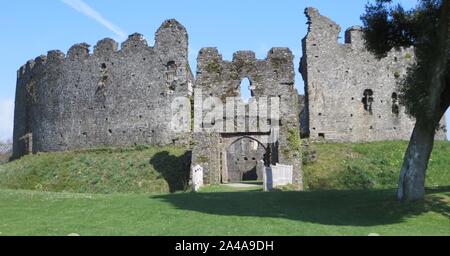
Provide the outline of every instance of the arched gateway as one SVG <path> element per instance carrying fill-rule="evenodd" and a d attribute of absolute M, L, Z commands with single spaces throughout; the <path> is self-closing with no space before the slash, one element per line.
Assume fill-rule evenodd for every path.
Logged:
<path fill-rule="evenodd" d="M 201 166 L 203 170 L 203 176 L 204 184 L 216 184 L 249 180 L 262 180 L 262 174 L 257 173 L 257 165 L 262 159 L 266 165 L 276 164 L 291 165 L 294 171 L 293 175 L 294 183 L 302 187 L 301 160 L 301 153 L 299 149 L 300 124 L 299 97 L 294 85 L 294 69 L 292 52 L 286 48 L 274 48 L 269 51 L 266 60 L 256 59 L 254 52 L 246 51 L 235 52 L 232 62 L 223 60 L 216 48 L 202 48 L 199 53 L 194 95 L 195 129 L 193 137 L 192 167 Z M 246 89 L 242 87 L 249 87 L 251 100 L 247 103 L 242 92 Z M 244 103 L 230 101 L 230 98 L 244 98 Z M 196 112 L 199 107 L 204 108 L 200 114 Z M 227 115 L 221 116 L 215 116 L 223 111 Z M 215 120 L 210 122 L 212 112 Z"/>
<path fill-rule="evenodd" d="M 243 136 L 230 136 L 222 135 L 223 145 L 223 150 L 221 155 L 222 159 L 222 163 L 221 167 L 222 171 L 222 183 L 248 181 L 255 181 L 263 179 L 263 174 L 258 171 L 258 164 L 262 159 L 267 167 L 271 162 L 271 157 L 269 144 L 260 141 L 254 137 L 245 135 Z M 268 135 L 259 135 L 258 137 L 266 137 Z"/>

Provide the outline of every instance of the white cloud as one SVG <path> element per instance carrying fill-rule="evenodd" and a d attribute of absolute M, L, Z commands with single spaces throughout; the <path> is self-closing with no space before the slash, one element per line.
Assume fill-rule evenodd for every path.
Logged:
<path fill-rule="evenodd" d="M 3 99 L 1 100 L 0 101 L 0 141 L 4 141 L 12 139 L 13 133 L 14 110 L 14 100 L 10 99 Z"/>
<path fill-rule="evenodd" d="M 108 29 L 115 34 L 121 40 L 126 39 L 127 35 L 125 31 L 121 29 L 105 18 L 99 12 L 95 10 L 82 0 L 63 0 L 61 1 L 75 10 L 93 19 Z"/>

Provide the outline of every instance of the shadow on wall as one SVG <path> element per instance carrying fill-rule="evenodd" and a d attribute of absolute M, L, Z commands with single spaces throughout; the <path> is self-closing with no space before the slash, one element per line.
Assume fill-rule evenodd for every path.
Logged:
<path fill-rule="evenodd" d="M 153 197 L 162 201 L 170 203 L 179 209 L 217 215 L 251 217 L 280 218 L 326 225 L 349 226 L 373 226 L 400 223 L 409 217 L 417 216 L 427 212 L 436 212 L 450 219 L 450 208 L 447 201 L 443 197 L 434 194 L 441 191 L 450 197 L 450 186 L 438 190 L 428 191 L 429 195 L 425 201 L 410 203 L 402 203 L 397 201 L 394 196 L 394 190 L 350 191 L 285 192 L 275 192 L 265 193 L 256 191 L 224 193 L 197 193 L 165 195 Z"/>
<path fill-rule="evenodd" d="M 187 189 L 189 180 L 191 160 L 192 153 L 190 150 L 181 156 L 175 156 L 166 151 L 155 154 L 150 161 L 150 163 L 158 173 L 160 173 L 167 182 L 168 183 L 170 192 L 173 193 L 177 191 L 184 191 Z"/>

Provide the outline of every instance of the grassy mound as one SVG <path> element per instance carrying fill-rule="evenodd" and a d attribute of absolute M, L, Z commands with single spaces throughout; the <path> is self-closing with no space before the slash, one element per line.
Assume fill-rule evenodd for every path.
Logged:
<path fill-rule="evenodd" d="M 403 141 L 394 141 L 390 142 L 380 142 L 357 144 L 315 144 L 313 146 L 317 152 L 318 158 L 317 162 L 306 164 L 303 169 L 307 186 L 310 190 L 353 189 L 383 189 L 396 188 L 403 157 L 408 143 Z M 441 142 L 436 142 L 429 165 L 426 182 L 428 187 L 433 187 L 446 186 L 450 185 L 450 142 Z"/>
<path fill-rule="evenodd" d="M 173 192 L 186 189 L 189 173 L 190 157 L 189 152 L 182 148 L 170 147 L 153 147 L 139 146 L 134 148 L 118 149 L 100 149 L 76 152 L 44 153 L 31 156 L 26 156 L 18 160 L 5 164 L 0 164 L 0 188 L 7 189 L 20 189 L 57 192 L 92 193 L 162 193 Z"/>
<path fill-rule="evenodd" d="M 190 154 L 185 148 L 167 147 L 139 146 L 134 148 L 118 149 L 101 149 L 77 152 L 49 153 L 23 157 L 19 160 L 5 164 L 0 164 L 0 189 L 20 189 L 41 191 L 106 194 L 113 193 L 165 193 L 186 190 L 189 174 Z M 396 188 L 400 168 L 407 143 L 402 141 L 356 144 L 315 144 L 311 146 L 318 152 L 318 160 L 313 163 L 307 163 L 303 168 L 305 179 L 306 188 L 310 190 L 344 190 L 367 189 L 389 189 Z M 450 142 L 436 142 L 427 175 L 427 186 L 432 188 L 450 185 Z"/>

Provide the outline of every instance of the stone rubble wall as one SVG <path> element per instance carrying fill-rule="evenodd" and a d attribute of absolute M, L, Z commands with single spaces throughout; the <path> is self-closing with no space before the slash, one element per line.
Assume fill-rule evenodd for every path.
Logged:
<path fill-rule="evenodd" d="M 300 135 L 300 110 L 298 93 L 294 86 L 295 75 L 292 52 L 287 48 L 273 48 L 269 51 L 266 60 L 256 59 L 254 51 L 239 51 L 234 54 L 232 62 L 224 60 L 216 48 L 204 48 L 199 51 L 195 89 L 201 89 L 203 98 L 214 97 L 220 100 L 225 107 L 227 98 L 232 97 L 240 97 L 240 86 L 243 79 L 249 79 L 251 92 L 255 101 L 265 98 L 278 98 L 280 102 L 280 120 L 267 120 L 271 125 L 275 122 L 280 125 L 278 141 L 270 145 L 273 164 L 282 163 L 294 166 L 294 177 L 296 184 L 302 184 L 301 163 L 301 152 L 295 149 L 295 142 L 290 139 L 291 135 Z M 193 165 L 201 165 L 204 169 L 206 180 L 211 183 L 224 182 L 223 179 L 226 175 L 220 173 L 226 163 L 221 162 L 228 146 L 224 137 L 231 136 L 235 133 L 238 139 L 240 132 L 253 138 L 269 131 L 258 127 L 257 134 L 252 134 L 248 128 L 244 131 L 225 131 L 226 134 L 212 131 L 208 134 L 198 134 L 195 138 L 196 144 L 193 150 Z M 229 120 L 222 121 L 215 124 L 224 127 Z M 240 152 L 251 158 L 253 152 Z M 270 99 L 267 107 L 270 109 Z M 241 120 L 248 120 L 247 116 Z M 236 122 L 235 125 L 243 125 Z"/>
<path fill-rule="evenodd" d="M 19 157 L 26 153 L 20 138 L 27 134 L 33 134 L 33 152 L 41 152 L 85 149 L 103 146 L 122 146 L 140 144 L 152 144 L 163 145 L 186 142 L 191 134 L 173 134 L 169 126 L 172 118 L 171 103 L 174 97 L 191 95 L 193 80 L 193 76 L 188 63 L 188 35 L 185 28 L 175 20 L 166 20 L 156 33 L 155 46 L 149 47 L 144 37 L 139 34 L 133 34 L 121 46 L 120 51 L 117 43 L 110 39 L 101 40 L 95 45 L 92 55 L 87 44 L 77 44 L 70 48 L 67 55 L 59 51 L 51 51 L 45 56 L 41 56 L 28 62 L 18 72 L 14 129 L 14 156 Z"/>
<path fill-rule="evenodd" d="M 308 127 L 308 135 L 313 139 L 323 139 L 338 142 L 355 142 L 389 140 L 409 140 L 415 122 L 406 114 L 403 106 L 396 104 L 395 96 L 399 94 L 397 82 L 406 75 L 407 66 L 414 62 L 414 52 L 412 48 L 391 51 L 386 58 L 378 59 L 365 49 L 361 27 L 350 27 L 345 34 L 345 44 L 338 43 L 338 39 L 341 28 L 334 22 L 321 14 L 315 8 L 309 8 L 305 10 L 309 26 L 307 35 L 303 41 L 303 56 L 300 69 L 305 81 L 306 104 L 302 127 Z M 364 107 L 364 93 L 367 89 L 372 94 L 370 111 Z M 442 127 L 435 137 L 442 140 L 446 139 L 445 120 L 442 120 Z"/>
<path fill-rule="evenodd" d="M 339 142 L 357 142 L 387 140 L 408 140 L 415 121 L 406 115 L 404 107 L 398 104 L 398 93 L 397 82 L 406 75 L 407 65 L 414 62 L 414 51 L 410 48 L 390 52 L 386 58 L 378 59 L 365 49 L 361 28 L 353 26 L 345 32 L 345 44 L 338 43 L 338 39 L 341 28 L 329 18 L 322 16 L 315 8 L 308 8 L 305 12 L 308 19 L 308 34 L 303 40 L 303 54 L 300 70 L 305 82 L 305 95 L 298 95 L 295 85 L 294 56 L 288 48 L 272 48 L 265 59 L 257 59 L 253 51 L 237 51 L 231 61 L 224 60 L 216 48 L 204 48 L 199 51 L 197 62 L 197 74 L 195 81 L 188 61 L 188 35 L 186 29 L 175 20 L 166 20 L 157 31 L 154 46 L 150 46 L 141 34 L 132 34 L 121 46 L 111 39 L 104 39 L 98 42 L 90 54 L 90 46 L 84 43 L 74 45 L 66 54 L 56 50 L 28 62 L 18 70 L 13 141 L 13 157 L 17 158 L 29 153 L 88 149 L 105 146 L 128 146 L 144 144 L 163 145 L 192 145 L 192 165 L 203 167 L 205 185 L 227 182 L 226 165 L 227 151 L 238 139 L 251 138 L 235 145 L 234 152 L 258 162 L 262 152 L 246 152 L 256 141 L 270 152 L 268 165 L 277 163 L 293 166 L 293 183 L 302 187 L 301 154 L 300 136 Z M 243 79 L 249 79 L 251 92 L 254 100 L 277 98 L 280 102 L 280 120 L 272 120 L 268 114 L 266 129 L 259 126 L 256 132 L 251 130 L 188 132 L 176 133 L 171 128 L 172 119 L 176 116 L 172 109 L 172 101 L 178 97 L 188 97 L 193 104 L 203 104 L 206 98 L 214 97 L 226 106 L 227 97 L 240 97 L 240 87 Z M 249 113 L 244 116 L 236 116 L 237 120 L 215 120 L 215 125 L 231 126 L 254 125 L 255 120 Z M 265 142 L 274 131 L 267 128 L 275 122 L 279 127 L 279 137 L 277 141 L 269 144 Z M 446 138 L 445 119 L 436 136 L 437 140 Z M 248 169 L 249 164 L 236 162 L 236 169 Z M 202 94 L 198 96 L 193 95 L 194 89 L 201 89 Z M 196 116 L 196 124 L 204 116 Z"/>

